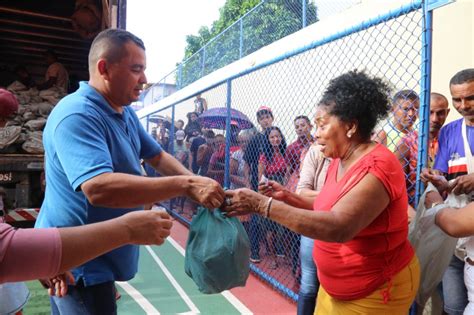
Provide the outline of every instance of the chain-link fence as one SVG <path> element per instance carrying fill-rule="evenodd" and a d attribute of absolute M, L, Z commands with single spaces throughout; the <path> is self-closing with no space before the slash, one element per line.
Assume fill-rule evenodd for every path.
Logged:
<path fill-rule="evenodd" d="M 342 11 L 360 2 L 360 0 L 341 0 L 337 1 L 319 0 L 264 0 L 246 14 L 209 42 L 193 55 L 181 63 L 178 67 L 147 90 L 145 94 L 161 94 L 162 86 L 168 84 L 176 84 L 176 90 L 183 88 L 208 74 L 248 55 L 267 45 L 318 21 Z M 155 97 L 145 99 L 140 106 L 147 106 L 160 100 Z"/>
<path fill-rule="evenodd" d="M 314 139 L 313 120 L 317 104 L 330 80 L 350 70 L 359 69 L 382 78 L 391 83 L 393 90 L 393 111 L 386 121 L 381 122 L 374 135 L 375 139 L 385 144 L 398 155 L 406 171 L 409 195 L 414 197 L 418 149 L 416 145 L 420 133 L 425 136 L 424 128 L 417 127 L 419 121 L 426 121 L 427 116 L 417 119 L 420 102 L 419 95 L 424 95 L 423 66 L 429 56 L 423 55 L 424 17 L 421 2 L 416 2 L 355 25 L 340 33 L 331 34 L 329 30 L 327 36 L 293 53 L 230 78 L 211 88 L 188 96 L 182 100 L 143 118 L 143 122 L 165 148 L 196 174 L 213 178 L 223 186 L 233 189 L 240 187 L 256 188 L 258 182 L 265 178 L 276 181 L 290 190 L 295 191 L 299 176 L 301 161 Z M 241 219 L 249 235 L 252 249 L 251 267 L 254 272 L 290 297 L 296 300 L 300 278 L 299 235 L 270 220 L 252 215 Z M 192 201 L 177 198 L 164 205 L 188 223 L 192 219 L 197 207 Z M 403 151 L 399 150 L 401 143 L 409 143 Z M 244 23 L 251 23 L 251 18 Z"/>

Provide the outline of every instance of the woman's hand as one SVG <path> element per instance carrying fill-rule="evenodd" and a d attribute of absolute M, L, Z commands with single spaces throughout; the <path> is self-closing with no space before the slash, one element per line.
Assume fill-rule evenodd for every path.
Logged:
<path fill-rule="evenodd" d="M 268 198 L 249 189 L 245 188 L 234 190 L 228 190 L 224 192 L 226 196 L 223 209 L 226 212 L 228 216 L 237 216 L 244 215 L 252 213 L 264 213 L 265 209 L 266 202 Z"/>
<path fill-rule="evenodd" d="M 288 190 L 282 185 L 277 182 L 272 180 L 268 180 L 267 182 L 260 182 L 258 186 L 258 192 L 268 197 L 272 197 L 277 200 L 285 201 L 287 196 Z"/>
<path fill-rule="evenodd" d="M 160 245 L 164 243 L 166 238 L 169 236 L 173 223 L 169 214 L 164 211 L 133 211 L 122 216 L 116 219 L 123 221 L 125 227 L 130 233 L 129 237 L 131 244 L 144 245 Z"/>

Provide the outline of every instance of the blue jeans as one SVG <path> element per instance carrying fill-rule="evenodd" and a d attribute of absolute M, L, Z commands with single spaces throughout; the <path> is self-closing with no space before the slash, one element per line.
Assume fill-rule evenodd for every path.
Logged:
<path fill-rule="evenodd" d="M 300 315 L 313 314 L 315 309 L 317 295 L 319 288 L 319 283 L 317 275 L 317 269 L 313 259 L 313 254 L 314 240 L 305 236 L 301 236 L 300 249 L 301 271 L 301 280 L 297 308 L 297 314 Z"/>
<path fill-rule="evenodd" d="M 453 255 L 453 256 L 447 270 L 445 272 L 442 282 L 443 289 L 444 307 L 445 312 L 451 315 L 462 315 L 467 304 L 468 304 L 467 291 L 464 282 L 464 262 Z"/>
<path fill-rule="evenodd" d="M 57 315 L 61 314 L 68 315 L 102 315 L 117 314 L 117 310 L 115 294 L 115 287 L 113 281 L 86 287 L 83 284 L 82 280 L 79 280 L 77 285 L 73 286 L 68 286 L 68 292 L 66 296 L 61 298 L 55 297 L 50 297 L 51 305 L 51 315 Z"/>

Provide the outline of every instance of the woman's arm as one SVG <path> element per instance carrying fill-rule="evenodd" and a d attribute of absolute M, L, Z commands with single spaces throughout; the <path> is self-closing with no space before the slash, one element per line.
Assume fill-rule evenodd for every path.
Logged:
<path fill-rule="evenodd" d="M 319 191 L 317 191 L 309 189 L 301 189 L 298 193 L 297 191 L 298 195 L 300 195 L 302 197 L 312 198 L 313 200 L 319 195 Z"/>
<path fill-rule="evenodd" d="M 263 163 L 260 158 L 258 164 L 258 181 L 259 183 L 261 179 L 264 174 L 264 167 Z"/>
<path fill-rule="evenodd" d="M 331 211 L 309 211 L 291 206 L 279 201 L 273 201 L 270 208 L 268 217 L 296 232 L 311 238 L 331 242 L 345 242 L 350 240 L 379 216 L 389 204 L 389 196 L 382 183 L 373 174 L 368 174 L 335 204 Z M 241 189 L 233 191 L 227 191 L 226 195 L 232 198 L 232 205 L 226 208 L 230 215 L 247 214 L 249 211 L 265 215 L 269 198 L 246 189 Z"/>
<path fill-rule="evenodd" d="M 98 223 L 76 227 L 65 228 L 59 229 L 61 237 L 62 247 L 62 257 L 60 267 L 60 272 L 68 270 L 102 254 L 125 244 L 161 245 L 169 234 L 172 224 L 171 218 L 168 213 L 161 211 L 135 211 L 114 219 Z"/>
<path fill-rule="evenodd" d="M 189 161 L 188 170 L 191 172 L 193 172 L 193 167 L 192 169 L 193 161 L 193 155 L 190 151 L 189 157 Z"/>
<path fill-rule="evenodd" d="M 49 278 L 82 264 L 100 255 L 127 244 L 152 244 L 161 245 L 169 234 L 172 224 L 170 217 L 166 212 L 156 211 L 135 211 L 115 219 L 83 226 L 52 229 L 25 229 L 8 231 L 11 235 L 2 234 L 0 239 L 3 259 L 0 265 L 0 283 L 7 282 L 23 281 L 41 278 Z"/>
<path fill-rule="evenodd" d="M 311 210 L 313 210 L 314 197 L 308 196 L 303 196 L 296 193 L 290 191 L 284 186 L 273 180 L 270 180 L 266 183 L 260 183 L 258 187 L 258 191 L 265 196 L 274 198 L 275 200 L 279 200 L 284 202 L 287 204 L 297 208 L 301 208 Z"/>
<path fill-rule="evenodd" d="M 247 162 L 244 161 L 244 187 L 250 188 L 250 168 Z"/>

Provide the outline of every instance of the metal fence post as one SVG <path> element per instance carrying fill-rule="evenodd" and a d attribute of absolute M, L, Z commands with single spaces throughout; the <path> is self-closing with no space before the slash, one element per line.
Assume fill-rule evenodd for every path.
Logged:
<path fill-rule="evenodd" d="M 204 46 L 202 52 L 202 56 L 201 73 L 201 77 L 203 77 L 205 73 L 205 67 L 206 51 L 206 46 Z"/>
<path fill-rule="evenodd" d="M 229 189 L 230 185 L 230 152 L 231 138 L 230 134 L 231 130 L 231 112 L 232 82 L 231 80 L 227 80 L 227 97 L 226 104 L 227 108 L 226 125 L 226 134 L 225 157 L 224 180 L 224 187 Z"/>
<path fill-rule="evenodd" d="M 302 2 L 302 28 L 305 28 L 307 25 L 307 0 L 301 0 Z"/>
<path fill-rule="evenodd" d="M 180 90 L 182 86 L 182 64 L 181 62 L 178 66 L 178 72 L 177 83 L 177 87 L 176 85 L 177 90 Z"/>
<path fill-rule="evenodd" d="M 427 2 L 423 2 L 423 19 L 422 42 L 421 78 L 420 87 L 421 85 L 420 106 L 420 126 L 418 140 L 418 160 L 417 167 L 415 204 L 418 204 L 419 197 L 424 189 L 424 186 L 420 179 L 421 170 L 427 166 L 428 154 L 429 130 L 430 99 L 431 85 L 431 73 L 432 41 L 433 19 L 432 11 L 428 10 Z"/>
<path fill-rule="evenodd" d="M 169 150 L 171 155 L 174 155 L 174 147 L 175 129 L 175 109 L 176 105 L 173 105 L 172 108 L 172 112 L 170 130 L 170 145 L 171 143 Z"/>
<path fill-rule="evenodd" d="M 243 55 L 243 19 L 240 19 L 240 32 L 239 49 L 239 59 L 241 59 Z"/>

